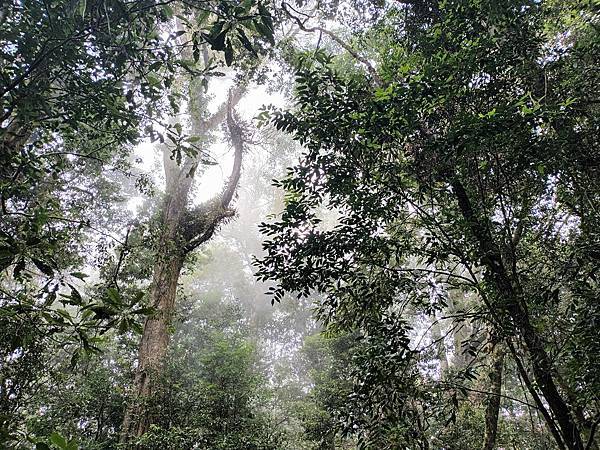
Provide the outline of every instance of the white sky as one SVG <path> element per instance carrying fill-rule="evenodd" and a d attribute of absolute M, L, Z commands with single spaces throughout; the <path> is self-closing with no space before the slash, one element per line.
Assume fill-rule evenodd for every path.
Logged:
<path fill-rule="evenodd" d="M 202 174 L 197 172 L 193 194 L 192 204 L 197 204 L 210 199 L 221 191 L 230 173 L 233 162 L 233 153 L 231 147 L 219 139 L 210 149 L 211 154 L 219 163 L 214 166 L 207 166 Z M 237 105 L 236 110 L 244 120 L 251 123 L 262 106 L 272 104 L 280 107 L 284 105 L 284 99 L 282 95 L 277 93 L 269 93 L 265 85 L 251 87 Z M 136 167 L 144 172 L 149 173 L 159 189 L 164 189 L 164 180 L 161 159 L 153 144 L 146 140 L 137 146 L 133 154 L 142 160 Z M 227 93 L 232 83 L 230 76 L 211 81 L 210 88 L 213 97 L 208 106 L 209 112 L 214 113 L 221 103 L 226 99 Z M 130 199 L 127 204 L 128 209 L 135 213 L 144 200 L 144 196 L 135 196 Z"/>

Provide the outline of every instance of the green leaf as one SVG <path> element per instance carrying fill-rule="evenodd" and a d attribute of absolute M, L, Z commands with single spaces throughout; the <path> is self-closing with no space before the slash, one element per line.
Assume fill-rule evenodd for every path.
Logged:
<path fill-rule="evenodd" d="M 537 172 L 541 175 L 543 175 L 545 174 L 546 168 L 544 164 L 540 163 L 541 164 L 538 164 L 536 168 Z"/>
<path fill-rule="evenodd" d="M 57 295 L 55 291 L 51 291 L 53 292 L 49 292 L 45 297 L 43 305 L 46 306 L 48 306 L 52 304 L 56 299 Z"/>
<path fill-rule="evenodd" d="M 119 323 L 118 329 L 118 333 L 120 334 L 124 334 L 128 332 L 131 328 L 130 324 L 130 320 L 127 318 L 123 318 Z"/>
<path fill-rule="evenodd" d="M 86 274 L 81 272 L 71 272 L 70 275 L 83 281 L 85 281 L 85 277 L 86 278 L 90 276 Z"/>
<path fill-rule="evenodd" d="M 227 27 L 224 30 L 224 22 L 216 22 L 212 27 L 209 34 L 203 33 L 202 35 L 211 46 L 212 49 L 216 51 L 223 51 L 225 46 L 225 38 L 228 31 Z"/>
<path fill-rule="evenodd" d="M 169 4 L 166 4 L 162 6 L 163 11 L 167 19 L 169 19 L 173 18 L 174 14 L 174 10 L 173 9 Z"/>
<path fill-rule="evenodd" d="M 71 284 L 68 284 L 68 285 L 71 289 L 71 297 L 77 304 L 81 304 L 83 301 L 82 297 L 78 290 Z"/>
<path fill-rule="evenodd" d="M 273 30 L 268 27 L 264 25 L 264 23 L 259 21 L 255 21 L 254 24 L 258 32 L 273 45 L 275 44 L 274 38 L 273 35 Z"/>
<path fill-rule="evenodd" d="M 155 72 L 151 72 L 146 75 L 146 79 L 150 85 L 150 86 L 155 87 L 160 85 L 161 83 L 161 81 L 157 74 Z"/>
<path fill-rule="evenodd" d="M 48 276 L 53 276 L 54 272 L 52 268 L 41 260 L 35 258 L 31 258 L 36 267 L 43 273 Z"/>
<path fill-rule="evenodd" d="M 265 6 L 260 1 L 258 4 L 258 8 L 260 15 L 262 23 L 270 30 L 271 34 L 272 37 L 273 34 L 273 29 L 274 31 L 273 22 L 271 16 L 271 15 Z"/>
<path fill-rule="evenodd" d="M 25 268 L 25 261 L 23 257 L 21 257 L 17 262 L 17 263 L 14 268 L 13 273 L 13 277 L 16 278 L 20 275 L 20 274 Z"/>
<path fill-rule="evenodd" d="M 393 86 L 389 86 L 386 88 L 377 88 L 375 92 L 375 96 L 376 100 L 381 101 L 385 101 L 389 100 L 392 96 L 393 92 Z"/>
<path fill-rule="evenodd" d="M 197 24 L 201 26 L 203 25 L 210 14 L 210 11 L 208 10 L 204 10 L 206 11 L 203 11 L 198 15 L 196 20 Z"/>
<path fill-rule="evenodd" d="M 81 17 L 84 19 L 87 6 L 87 1 L 85 0 L 79 0 L 78 7 L 78 11 Z"/>
<path fill-rule="evenodd" d="M 231 65 L 233 61 L 233 49 L 231 43 L 231 42 L 228 38 L 224 53 L 225 59 L 227 66 Z"/>
<path fill-rule="evenodd" d="M 121 298 L 119 293 L 115 288 L 111 287 L 110 286 L 107 290 L 107 296 L 111 303 L 116 304 L 120 304 L 121 302 Z"/>
<path fill-rule="evenodd" d="M 98 305 L 94 305 L 89 307 L 90 310 L 94 312 L 97 319 L 102 320 L 106 319 L 114 315 L 114 311 L 108 307 L 106 306 Z"/>
<path fill-rule="evenodd" d="M 239 29 L 240 30 L 237 30 L 239 40 L 245 48 L 255 56 L 258 56 L 250 41 L 246 35 L 243 30 Z"/>
<path fill-rule="evenodd" d="M 50 442 L 61 449 L 66 450 L 68 445 L 66 439 L 58 433 L 57 432 L 53 432 L 50 436 Z"/>
<path fill-rule="evenodd" d="M 78 363 L 81 358 L 81 353 L 79 349 L 76 349 L 71 356 L 70 361 L 70 368 L 73 369 L 76 367 Z"/>

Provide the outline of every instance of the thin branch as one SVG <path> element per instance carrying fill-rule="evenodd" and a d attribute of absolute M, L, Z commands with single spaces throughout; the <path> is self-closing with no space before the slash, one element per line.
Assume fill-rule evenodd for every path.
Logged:
<path fill-rule="evenodd" d="M 286 7 L 292 8 L 284 2 L 282 5 L 284 11 L 291 19 L 295 21 L 298 26 L 302 31 L 309 32 L 319 32 L 328 36 L 343 48 L 355 59 L 365 66 L 378 86 L 381 86 L 383 83 L 372 64 L 365 58 L 360 55 L 348 44 L 333 32 L 319 26 L 308 27 L 297 17 L 290 13 Z"/>
<path fill-rule="evenodd" d="M 539 409 L 536 405 L 531 404 L 526 401 L 510 396 L 504 394 L 500 394 L 492 392 L 479 390 L 478 389 L 470 388 L 460 385 L 447 383 L 448 387 L 454 388 L 458 387 L 459 389 L 481 394 L 493 396 L 503 398 L 522 404 L 530 408 Z"/>
<path fill-rule="evenodd" d="M 125 258 L 129 252 L 128 242 L 131 230 L 131 227 L 128 227 L 122 247 L 120 252 L 118 261 L 113 275 L 112 281 L 114 284 L 117 291 L 119 291 L 118 276 Z"/>

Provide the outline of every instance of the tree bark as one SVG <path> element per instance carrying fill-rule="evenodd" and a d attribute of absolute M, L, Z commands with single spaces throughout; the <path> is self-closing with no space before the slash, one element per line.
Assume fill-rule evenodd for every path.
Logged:
<path fill-rule="evenodd" d="M 225 107 L 220 109 L 211 119 L 212 126 L 217 126 L 224 119 L 226 120 L 235 152 L 234 162 L 231 174 L 222 194 L 198 207 L 190 209 L 187 205 L 193 179 L 194 167 L 198 162 L 192 158 L 187 158 L 179 168 L 168 156 L 168 149 L 164 149 L 164 165 L 166 180 L 166 194 L 161 213 L 161 229 L 160 244 L 156 256 L 150 293 L 150 304 L 156 312 L 146 319 L 138 352 L 138 364 L 135 376 L 133 398 L 126 411 L 120 437 L 121 443 L 126 444 L 133 438 L 143 436 L 155 421 L 152 410 L 144 402 L 152 399 L 155 394 L 167 354 L 173 317 L 176 310 L 176 299 L 178 280 L 187 254 L 210 239 L 219 225 L 226 218 L 233 216 L 234 211 L 228 208 L 240 179 L 243 149 L 244 145 L 243 131 L 233 117 L 233 107 L 241 97 L 239 88 L 230 94 Z M 196 123 L 194 128 L 205 133 L 210 130 L 205 122 L 201 124 Z"/>
<path fill-rule="evenodd" d="M 550 415 L 546 407 L 535 388 L 534 384 L 531 380 L 521 360 L 520 356 L 511 340 L 507 339 L 506 344 L 512 356 L 517 368 L 522 381 L 527 389 L 530 393 L 537 407 L 539 412 L 543 417 L 560 450 L 564 450 L 566 448 L 561 435 L 557 427 L 555 422 Z"/>
<path fill-rule="evenodd" d="M 147 432 L 154 418 L 149 408 L 145 407 L 144 403 L 153 397 L 167 351 L 170 335 L 169 331 L 175 309 L 175 304 L 178 281 L 185 256 L 180 247 L 178 234 L 185 209 L 191 181 L 174 179 L 166 185 L 169 191 L 163 204 L 161 244 L 157 253 L 149 296 L 151 305 L 155 312 L 146 319 L 138 352 L 138 362 L 134 382 L 133 402 L 129 405 L 123 422 L 121 441 L 126 442 L 132 436 L 138 437 Z"/>
<path fill-rule="evenodd" d="M 512 327 L 519 332 L 528 352 L 534 378 L 550 409 L 558 425 L 566 447 L 571 450 L 584 450 L 584 446 L 580 432 L 572 416 L 566 401 L 561 397 L 554 379 L 552 364 L 541 339 L 539 335 L 529 320 L 529 315 L 523 300 L 523 294 L 519 290 L 518 283 L 514 283 L 504 265 L 500 251 L 494 240 L 490 228 L 484 224 L 474 210 L 470 199 L 463 185 L 458 179 L 454 178 L 451 182 L 452 189 L 459 206 L 460 210 L 479 246 L 481 257 L 481 262 L 487 269 L 485 278 L 496 290 L 498 296 L 494 300 L 494 305 L 489 305 L 493 313 L 504 318 L 503 323 L 497 323 L 498 332 L 502 332 L 505 326 Z"/>
<path fill-rule="evenodd" d="M 489 393 L 487 397 L 485 415 L 485 428 L 482 450 L 492 450 L 496 448 L 499 412 L 502 387 L 502 377 L 505 353 L 501 343 L 492 336 L 491 343 L 492 349 L 490 353 L 490 360 L 488 376 L 489 378 L 488 391 Z"/>

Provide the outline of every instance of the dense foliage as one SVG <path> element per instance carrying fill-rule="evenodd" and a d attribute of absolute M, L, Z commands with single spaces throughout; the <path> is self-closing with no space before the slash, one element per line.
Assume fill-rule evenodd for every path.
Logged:
<path fill-rule="evenodd" d="M 597 0 L 502 0 L 308 1 L 7 0 L 0 8 L 0 447 L 48 449 L 424 449 L 598 449 L 600 444 L 600 317 L 598 275 L 600 248 L 599 14 Z"/>
<path fill-rule="evenodd" d="M 578 26 L 568 30 L 555 26 L 558 12 L 551 3 L 511 1 L 427 1 L 420 5 L 405 4 L 392 9 L 374 31 L 378 37 L 376 78 L 337 72 L 327 58 L 308 62 L 297 72 L 296 109 L 273 116 L 276 127 L 289 132 L 306 148 L 300 162 L 277 184 L 287 190 L 287 204 L 281 217 L 264 225 L 266 257 L 260 261 L 259 277 L 280 282 L 272 292 L 276 301 L 288 290 L 305 296 L 314 291 L 326 294 L 316 314 L 333 329 L 359 332 L 367 346 L 353 358 L 361 362 L 349 400 L 361 413 L 345 409 L 340 431 L 357 435 L 368 448 L 428 447 L 435 443 L 431 420 L 435 418 L 435 390 L 418 388 L 439 379 L 473 388 L 468 382 L 477 366 L 468 365 L 449 376 L 443 362 L 432 372 L 416 368 L 423 363 L 424 351 L 411 337 L 416 325 L 409 315 L 433 317 L 432 334 L 440 325 L 439 316 L 452 317 L 449 333 L 469 323 L 480 322 L 487 331 L 472 350 L 479 357 L 501 345 L 516 362 L 518 373 L 560 447 L 581 449 L 593 444 L 598 415 L 597 326 L 598 166 L 598 66 L 598 17 L 582 2 L 571 6 Z M 455 408 L 469 398 L 465 389 L 446 387 L 441 403 Z M 400 432 L 401 441 L 382 443 L 378 431 L 382 422 Z M 339 214 L 334 227 L 323 227 L 318 212 L 322 204 Z M 477 293 L 471 304 L 451 306 L 449 297 Z M 458 356 L 469 343 L 468 338 L 452 351 Z M 451 423 L 458 413 L 446 411 Z M 446 342 L 439 335 L 432 345 Z"/>
<path fill-rule="evenodd" d="M 146 1 L 79 1 L 72 2 L 56 1 L 8 1 L 0 5 L 0 94 L 2 110 L 0 145 L 0 264 L 1 276 L 0 316 L 3 362 L 0 368 L 0 427 L 4 440 L 17 437 L 11 433 L 20 420 L 22 410 L 36 384 L 42 383 L 57 361 L 50 349 L 75 364 L 82 354 L 98 351 L 103 334 L 113 327 L 121 333 L 140 329 L 139 318 L 150 311 L 143 302 L 144 293 L 136 284 L 119 285 L 120 271 L 131 248 L 145 244 L 142 232 L 123 209 L 124 192 L 136 188 L 146 194 L 151 193 L 151 178 L 134 170 L 132 150 L 144 137 L 173 143 L 172 153 L 197 152 L 193 140 L 178 123 L 163 120 L 175 111 L 184 98 L 171 88 L 183 72 L 195 72 L 207 82 L 218 65 L 231 65 L 234 54 L 256 56 L 273 37 L 273 23 L 265 6 L 251 2 L 235 7 L 228 1 L 194 4 Z M 201 71 L 197 68 L 201 48 L 209 48 L 216 54 Z M 181 28 L 188 28 L 190 41 L 183 41 Z M 93 282 L 84 283 L 91 273 Z"/>

